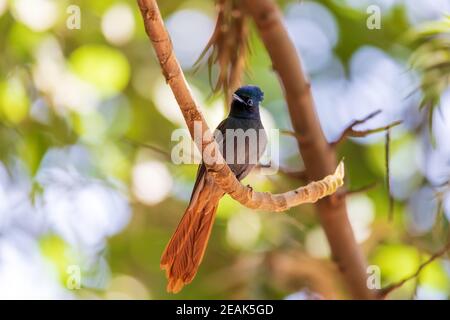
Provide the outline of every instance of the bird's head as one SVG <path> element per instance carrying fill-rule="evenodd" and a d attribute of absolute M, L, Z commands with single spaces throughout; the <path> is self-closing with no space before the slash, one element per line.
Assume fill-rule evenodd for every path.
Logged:
<path fill-rule="evenodd" d="M 231 115 L 240 117 L 255 118 L 259 118 L 259 107 L 264 98 L 264 94 L 260 88 L 256 86 L 251 85 L 247 85 L 239 88 L 234 93 L 232 97 L 233 98 L 231 106 Z"/>
<path fill-rule="evenodd" d="M 233 100 L 236 100 L 241 103 L 248 106 L 249 107 L 258 107 L 261 102 L 262 102 L 264 98 L 264 94 L 261 89 L 257 86 L 249 85 L 241 87 L 237 89 L 233 95 Z"/>

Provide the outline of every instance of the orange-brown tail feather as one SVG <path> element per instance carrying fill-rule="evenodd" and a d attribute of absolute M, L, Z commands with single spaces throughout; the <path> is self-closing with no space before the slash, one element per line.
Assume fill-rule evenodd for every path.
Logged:
<path fill-rule="evenodd" d="M 168 244 L 161 258 L 161 268 L 166 270 L 166 275 L 168 279 L 167 291 L 175 293 L 179 292 L 185 284 L 190 283 L 195 276 L 205 252 L 213 224 L 219 201 L 223 194 L 220 190 L 212 185 L 208 184 L 203 186 L 195 200 L 195 203 L 191 203 L 187 209 L 174 234 Z"/>

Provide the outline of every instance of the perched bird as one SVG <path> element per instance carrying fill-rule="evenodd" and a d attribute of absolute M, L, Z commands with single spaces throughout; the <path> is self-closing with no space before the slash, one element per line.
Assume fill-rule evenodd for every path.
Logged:
<path fill-rule="evenodd" d="M 167 291 L 176 293 L 193 280 L 204 255 L 220 199 L 224 196 L 224 192 L 216 185 L 213 179 L 208 173 L 204 164 L 200 164 L 189 204 L 176 230 L 161 257 L 161 268 L 166 270 L 168 281 Z M 263 153 L 267 143 L 267 137 L 261 122 L 259 108 L 264 95 L 260 88 L 256 86 L 244 86 L 235 91 L 228 117 L 220 123 L 216 130 L 220 131 L 221 135 L 215 139 L 222 148 L 222 155 L 238 180 L 245 178 L 255 166 Z M 256 131 L 256 141 L 244 137 L 244 143 L 238 143 L 238 139 L 242 139 L 242 135 L 253 138 Z M 231 150 L 230 144 L 235 152 L 226 152 Z"/>

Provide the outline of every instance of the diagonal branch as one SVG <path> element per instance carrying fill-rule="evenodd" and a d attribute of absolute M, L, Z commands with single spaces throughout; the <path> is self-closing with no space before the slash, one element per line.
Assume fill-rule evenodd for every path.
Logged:
<path fill-rule="evenodd" d="M 281 167 L 280 167 L 278 171 L 285 176 L 290 178 L 293 179 L 305 181 L 307 180 L 307 176 L 305 171 L 299 170 L 295 170 L 287 168 Z"/>
<path fill-rule="evenodd" d="M 302 143 L 306 142 L 305 138 L 301 136 L 297 133 L 293 131 L 287 130 L 281 130 L 280 133 L 287 136 L 290 136 L 296 139 L 300 143 Z"/>
<path fill-rule="evenodd" d="M 278 75 L 282 85 L 288 107 L 293 128 L 297 136 L 302 138 L 297 140 L 309 180 L 315 180 L 333 172 L 337 162 L 335 151 L 328 143 L 321 128 L 316 112 L 310 84 L 305 75 L 296 48 L 291 40 L 283 22 L 282 15 L 274 0 L 244 0 L 244 6 L 247 11 L 254 19 L 256 26 L 273 64 L 273 68 Z M 339 268 L 348 287 L 354 298 L 361 299 L 369 299 L 375 296 L 368 288 L 366 284 L 367 277 L 366 268 L 367 264 L 355 239 L 351 226 L 349 222 L 344 199 L 334 196 L 323 199 L 317 203 L 317 211 L 330 246 L 333 258 Z"/>
<path fill-rule="evenodd" d="M 338 193 L 337 194 L 338 197 L 344 198 L 347 196 L 353 195 L 355 194 L 364 193 L 373 189 L 378 186 L 378 182 L 375 182 L 371 183 L 355 189 L 345 190 L 342 191 Z"/>
<path fill-rule="evenodd" d="M 394 199 L 391 192 L 391 188 L 390 169 L 390 140 L 391 142 L 390 134 L 390 130 L 389 128 L 386 132 L 385 139 L 385 156 L 386 178 L 386 187 L 387 189 L 389 206 L 388 211 L 388 218 L 391 223 L 393 219 L 394 207 Z"/>
<path fill-rule="evenodd" d="M 332 143 L 332 145 L 336 145 L 343 141 L 347 136 L 351 136 L 355 132 L 354 127 L 356 126 L 364 123 L 380 114 L 383 111 L 379 110 L 376 110 L 362 119 L 352 121 L 352 123 L 344 130 L 342 134 L 338 140 Z"/>
<path fill-rule="evenodd" d="M 349 137 L 356 137 L 354 138 L 361 137 L 365 137 L 372 134 L 377 133 L 384 131 L 386 131 L 401 124 L 403 122 L 400 120 L 389 124 L 388 125 L 373 129 L 370 129 L 361 131 L 353 130 L 350 132 L 348 134 Z"/>
<path fill-rule="evenodd" d="M 297 170 L 286 167 L 279 166 L 277 169 L 277 172 L 287 177 L 292 179 L 306 181 L 307 178 L 306 173 L 304 170 Z M 254 171 L 260 169 L 258 170 L 265 169 L 273 169 L 273 166 L 270 164 L 264 165 L 266 164 L 258 164 L 254 169 Z"/>
<path fill-rule="evenodd" d="M 365 123 L 376 116 L 381 113 L 381 109 L 370 114 L 362 119 L 353 121 L 344 131 L 340 137 L 336 141 L 331 143 L 332 146 L 336 146 L 342 142 L 348 137 L 359 138 L 365 137 L 372 134 L 385 131 L 397 126 L 403 122 L 401 121 L 396 121 L 392 123 L 385 126 L 373 129 L 364 130 L 360 131 L 354 129 L 355 126 Z"/>
<path fill-rule="evenodd" d="M 170 152 L 167 151 L 155 145 L 147 143 L 136 141 L 132 139 L 126 138 L 122 140 L 126 143 L 131 145 L 135 147 L 140 147 L 148 149 L 162 156 L 165 160 L 170 161 L 171 157 Z"/>
<path fill-rule="evenodd" d="M 427 260 L 419 266 L 415 273 L 396 283 L 390 285 L 380 290 L 379 296 L 384 299 L 389 294 L 393 291 L 401 287 L 407 282 L 414 279 L 418 278 L 423 270 L 427 266 L 437 259 L 445 255 L 450 249 L 450 243 L 449 243 L 439 251 L 434 254 Z"/>
<path fill-rule="evenodd" d="M 312 182 L 306 186 L 280 194 L 273 194 L 266 192 L 256 192 L 250 187 L 243 186 L 236 178 L 226 163 L 212 134 L 192 95 L 181 68 L 173 51 L 172 43 L 164 25 L 156 0 L 137 0 L 144 20 L 146 31 L 152 43 L 166 80 L 172 91 L 183 115 L 191 136 L 205 159 L 204 150 L 212 150 L 211 154 L 216 158 L 209 161 L 204 161 L 206 167 L 217 185 L 234 199 L 248 208 L 279 212 L 304 203 L 313 203 L 322 198 L 333 193 L 343 184 L 344 170 L 343 163 L 339 164 L 334 174 L 326 176 L 322 181 Z M 198 139 L 196 130 L 200 129 L 202 138 Z"/>

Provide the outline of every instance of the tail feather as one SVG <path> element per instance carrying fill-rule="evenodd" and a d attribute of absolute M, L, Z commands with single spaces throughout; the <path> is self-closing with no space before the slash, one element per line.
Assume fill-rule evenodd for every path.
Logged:
<path fill-rule="evenodd" d="M 185 284 L 190 283 L 195 276 L 204 255 L 211 231 L 220 198 L 223 196 L 223 192 L 213 184 L 205 183 L 195 198 L 195 201 L 191 203 L 187 209 L 174 234 L 168 244 L 161 258 L 161 268 L 166 270 L 166 275 L 169 281 L 166 291 L 175 293 L 179 292 Z"/>

